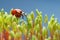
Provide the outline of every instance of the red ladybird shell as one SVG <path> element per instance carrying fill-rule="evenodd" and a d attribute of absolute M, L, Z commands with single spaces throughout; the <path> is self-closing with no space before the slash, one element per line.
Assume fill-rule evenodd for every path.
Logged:
<path fill-rule="evenodd" d="M 18 9 L 13 9 L 12 11 L 12 15 L 14 15 L 18 18 L 22 16 L 22 10 Z"/>

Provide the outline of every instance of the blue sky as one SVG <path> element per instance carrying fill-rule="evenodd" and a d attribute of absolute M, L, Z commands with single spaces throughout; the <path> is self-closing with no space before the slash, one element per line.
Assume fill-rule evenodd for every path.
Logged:
<path fill-rule="evenodd" d="M 36 12 L 35 11 L 37 8 L 39 11 L 43 11 L 42 12 L 43 17 L 46 13 L 49 17 L 53 14 L 55 14 L 55 17 L 58 18 L 58 19 L 60 23 L 60 1 L 58 0 L 0 0 L 0 9 L 3 8 L 5 9 L 5 11 L 9 12 L 11 8 L 19 8 L 23 10 L 24 12 L 29 13 L 32 11 Z"/>

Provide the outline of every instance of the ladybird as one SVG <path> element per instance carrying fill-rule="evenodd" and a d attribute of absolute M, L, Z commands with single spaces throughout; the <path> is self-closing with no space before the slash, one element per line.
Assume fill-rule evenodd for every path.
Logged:
<path fill-rule="evenodd" d="M 19 17 L 23 16 L 23 11 L 19 9 L 13 9 L 11 12 L 13 16 L 14 14 L 17 18 L 21 18 Z"/>

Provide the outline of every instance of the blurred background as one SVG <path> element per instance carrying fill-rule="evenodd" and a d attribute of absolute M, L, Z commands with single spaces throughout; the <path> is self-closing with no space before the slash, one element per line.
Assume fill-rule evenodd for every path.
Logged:
<path fill-rule="evenodd" d="M 27 13 L 31 13 L 29 12 L 34 11 L 36 14 L 35 10 L 36 12 L 36 8 L 37 9 L 42 12 L 43 18 L 45 14 L 47 14 L 50 20 L 51 15 L 54 14 L 56 18 L 58 18 L 59 23 L 60 21 L 60 1 L 58 0 L 0 0 L 0 9 L 4 8 L 5 11 L 8 12 L 13 8 L 18 8 L 22 10 Z"/>

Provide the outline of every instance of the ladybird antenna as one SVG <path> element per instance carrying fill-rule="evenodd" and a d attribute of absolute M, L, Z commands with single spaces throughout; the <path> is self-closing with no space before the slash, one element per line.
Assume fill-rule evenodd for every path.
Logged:
<path fill-rule="evenodd" d="M 22 12 L 22 19 L 24 19 L 24 14 L 26 13 Z"/>
<path fill-rule="evenodd" d="M 22 19 L 24 19 L 24 16 L 27 17 L 27 13 L 23 12 L 22 13 Z"/>

